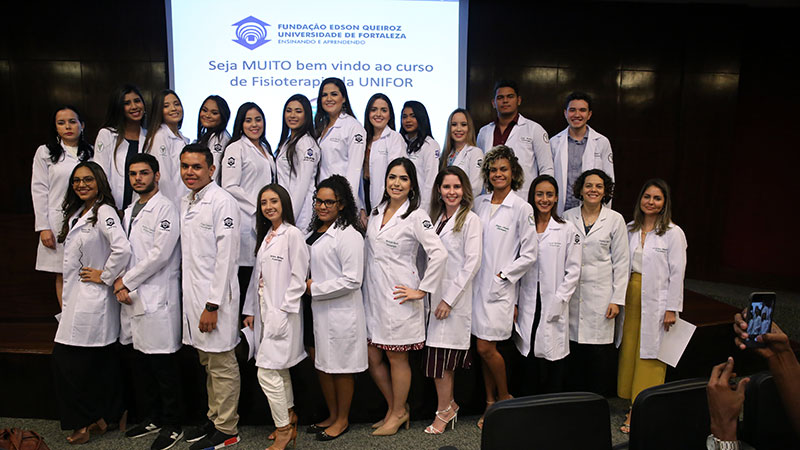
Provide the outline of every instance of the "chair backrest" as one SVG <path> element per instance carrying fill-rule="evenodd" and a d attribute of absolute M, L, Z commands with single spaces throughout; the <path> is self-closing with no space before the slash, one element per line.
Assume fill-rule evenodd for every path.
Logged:
<path fill-rule="evenodd" d="M 689 450 L 706 448 L 706 439 L 709 433 L 710 423 L 706 391 L 708 379 L 695 378 L 666 383 L 646 389 L 639 393 L 634 403 L 631 418 L 631 429 L 628 449 L 633 450 L 671 450 L 680 449 Z"/>
<path fill-rule="evenodd" d="M 547 394 L 517 398 L 496 403 L 486 412 L 481 441 L 481 449 L 486 450 L 499 449 L 534 448 L 538 450 L 579 448 L 583 450 L 599 449 L 606 450 L 611 448 L 610 418 L 608 403 L 602 396 L 593 393 L 569 392 L 570 393 Z"/>
<path fill-rule="evenodd" d="M 745 390 L 744 414 L 739 430 L 739 438 L 759 450 L 787 450 L 800 448 L 800 441 L 794 432 L 787 416 L 772 375 L 766 371 L 751 376 Z"/>

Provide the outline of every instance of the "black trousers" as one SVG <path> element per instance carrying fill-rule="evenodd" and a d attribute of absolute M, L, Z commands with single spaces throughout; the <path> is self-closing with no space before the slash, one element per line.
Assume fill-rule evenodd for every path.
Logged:
<path fill-rule="evenodd" d="M 570 354 L 567 358 L 567 363 L 569 376 L 567 387 L 574 391 L 588 391 L 608 397 L 616 396 L 616 380 L 617 374 L 618 352 L 614 344 L 581 344 L 570 340 Z"/>
<path fill-rule="evenodd" d="M 179 427 L 183 420 L 184 415 L 183 394 L 180 376 L 180 369 L 176 353 L 170 354 L 146 354 L 133 349 L 135 359 L 134 370 L 135 374 L 134 382 L 139 411 L 144 420 L 148 420 L 163 426 Z"/>
<path fill-rule="evenodd" d="M 565 389 L 565 383 L 567 372 L 566 359 L 562 359 L 557 361 L 550 361 L 543 358 L 535 357 L 533 351 L 537 329 L 541 318 L 541 297 L 538 283 L 537 286 L 536 306 L 530 341 L 530 353 L 525 357 L 523 362 L 525 382 L 522 389 L 525 395 L 563 392 Z"/>

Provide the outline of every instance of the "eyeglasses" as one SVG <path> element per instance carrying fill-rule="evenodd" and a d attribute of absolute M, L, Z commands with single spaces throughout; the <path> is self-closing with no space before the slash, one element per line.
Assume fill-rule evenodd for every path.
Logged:
<path fill-rule="evenodd" d="M 96 181 L 95 177 L 91 176 L 87 176 L 87 177 L 80 178 L 76 177 L 72 179 L 72 185 L 77 186 L 81 184 L 81 182 L 88 186 Z"/>
<path fill-rule="evenodd" d="M 338 200 L 324 200 L 314 197 L 313 200 L 313 205 L 316 207 L 320 207 L 324 205 L 326 209 L 327 208 L 331 208 L 336 204 L 338 203 Z"/>

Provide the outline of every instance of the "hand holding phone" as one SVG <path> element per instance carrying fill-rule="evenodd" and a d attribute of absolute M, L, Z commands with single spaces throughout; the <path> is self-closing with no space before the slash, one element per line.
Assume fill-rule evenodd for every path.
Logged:
<path fill-rule="evenodd" d="M 755 292 L 750 294 L 750 305 L 746 311 L 747 332 L 748 336 L 744 343 L 749 348 L 764 348 L 765 344 L 756 340 L 759 335 L 769 333 L 771 328 L 776 299 L 776 294 L 773 292 Z"/>

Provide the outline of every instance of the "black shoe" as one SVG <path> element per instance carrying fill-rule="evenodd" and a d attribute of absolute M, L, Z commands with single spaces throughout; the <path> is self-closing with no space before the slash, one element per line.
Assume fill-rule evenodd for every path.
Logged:
<path fill-rule="evenodd" d="M 238 434 L 234 435 L 225 434 L 217 430 L 214 433 L 201 439 L 194 443 L 188 448 L 191 450 L 203 450 L 212 449 L 214 450 L 233 445 L 241 441 Z"/>
<path fill-rule="evenodd" d="M 159 434 L 151 446 L 151 450 L 166 450 L 171 448 L 174 446 L 183 438 L 184 434 L 181 428 L 165 427 Z"/>
<path fill-rule="evenodd" d="M 204 423 L 204 424 L 197 426 L 187 428 L 187 429 L 184 435 L 186 442 L 193 443 L 213 434 L 216 430 L 214 424 L 209 420 Z"/>
<path fill-rule="evenodd" d="M 150 420 L 146 420 L 141 423 L 129 429 L 125 432 L 125 436 L 133 439 L 138 438 L 152 434 L 157 433 L 161 430 L 161 426 Z"/>
<path fill-rule="evenodd" d="M 306 433 L 311 434 L 315 434 L 319 433 L 325 429 L 325 427 L 320 427 L 319 425 L 315 424 L 310 424 L 306 429 Z"/>
<path fill-rule="evenodd" d="M 318 433 L 317 432 L 316 439 L 319 441 L 328 441 L 333 440 L 341 436 L 349 431 L 349 424 L 339 435 L 333 436 L 329 435 L 323 430 Z"/>

